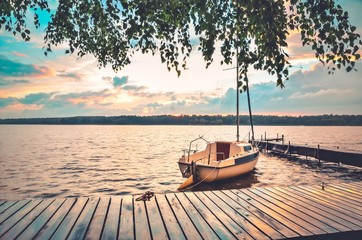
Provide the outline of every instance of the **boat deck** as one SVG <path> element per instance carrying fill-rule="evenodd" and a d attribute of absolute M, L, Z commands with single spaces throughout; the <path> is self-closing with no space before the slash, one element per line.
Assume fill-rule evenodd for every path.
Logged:
<path fill-rule="evenodd" d="M 15 201 L 0 201 L 0 239 L 136 239 L 273 239 L 296 238 L 325 239 L 361 239 L 362 233 L 362 182 L 346 183 L 322 186 L 308 186 L 253 188 L 238 190 L 229 190 L 194 192 L 183 192 L 163 194 L 157 194 L 148 201 L 136 201 L 137 196 L 120 196 L 85 198 L 39 199 Z"/>

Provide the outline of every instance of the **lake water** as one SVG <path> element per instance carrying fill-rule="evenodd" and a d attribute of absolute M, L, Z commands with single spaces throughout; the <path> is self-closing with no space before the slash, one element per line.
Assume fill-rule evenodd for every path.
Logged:
<path fill-rule="evenodd" d="M 139 194 L 149 190 L 158 193 L 175 192 L 180 184 L 184 181 L 178 169 L 177 160 L 182 154 L 181 150 L 188 147 L 189 142 L 201 135 L 210 141 L 217 140 L 235 140 L 235 126 L 120 126 L 84 125 L 0 125 L 0 199 L 12 200 L 30 198 L 68 197 L 114 195 Z M 357 180 L 362 180 L 362 169 L 328 163 L 319 168 L 316 161 L 303 158 L 294 158 L 290 160 L 263 154 L 259 159 L 256 169 L 248 175 L 227 181 L 211 184 L 201 184 L 195 190 L 203 190 L 271 186 L 277 186 L 345 182 Z M 304 145 L 313 146 L 320 144 L 322 148 L 362 151 L 362 127 L 341 127 L 271 126 L 255 126 L 257 139 L 267 131 L 268 137 L 275 137 L 277 133 L 285 135 L 287 141 Z M 248 136 L 249 127 L 241 126 L 241 136 Z"/>

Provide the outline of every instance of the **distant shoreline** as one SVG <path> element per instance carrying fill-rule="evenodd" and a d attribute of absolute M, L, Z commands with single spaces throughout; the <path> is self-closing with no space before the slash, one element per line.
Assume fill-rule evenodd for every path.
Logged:
<path fill-rule="evenodd" d="M 43 118 L 18 118 L 0 119 L 0 124 L 4 125 L 9 124 L 26 124 L 49 125 L 235 125 L 236 121 L 236 115 L 182 115 L 178 116 L 168 115 L 141 116 L 129 115 L 123 115 L 121 116 L 85 116 L 65 117 Z M 295 116 L 254 115 L 253 118 L 254 125 L 273 126 L 297 126 L 301 125 L 308 126 L 362 126 L 362 115 L 325 115 L 303 116 L 293 117 Z M 243 114 L 240 118 L 240 125 L 250 125 L 249 116 Z"/>

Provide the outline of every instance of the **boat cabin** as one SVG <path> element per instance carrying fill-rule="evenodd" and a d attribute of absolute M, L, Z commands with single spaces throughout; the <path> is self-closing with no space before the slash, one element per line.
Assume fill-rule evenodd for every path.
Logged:
<path fill-rule="evenodd" d="M 246 153 L 251 151 L 252 147 L 249 143 L 237 142 L 230 142 L 216 141 L 218 142 L 209 143 L 206 147 L 206 149 L 201 151 L 195 152 L 195 150 L 184 150 L 184 156 L 180 160 L 183 158 L 184 162 L 190 162 L 195 161 L 200 162 L 206 164 L 210 163 L 212 161 L 220 161 Z"/>

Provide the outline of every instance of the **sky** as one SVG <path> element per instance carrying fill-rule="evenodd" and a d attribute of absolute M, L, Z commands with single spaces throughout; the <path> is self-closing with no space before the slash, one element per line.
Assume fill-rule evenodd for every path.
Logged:
<path fill-rule="evenodd" d="M 168 71 L 158 55 L 153 56 L 136 53 L 131 64 L 116 73 L 110 67 L 98 68 L 96 59 L 91 54 L 79 59 L 74 55 L 64 54 L 65 46 L 60 46 L 46 57 L 42 51 L 44 31 L 32 29 L 30 42 L 25 42 L 19 37 L 0 29 L 0 118 L 22 118 L 88 116 L 94 116 L 186 114 L 235 114 L 235 101 L 236 97 L 235 84 L 235 70 L 225 70 L 233 66 L 218 65 L 221 59 L 220 55 L 215 55 L 213 64 L 207 69 L 200 52 L 194 50 L 187 62 L 188 69 L 183 71 L 179 78 L 174 70 Z M 362 65 L 361 61 L 356 64 L 358 70 L 347 73 L 344 69 L 338 70 L 332 75 L 315 59 L 312 51 L 307 47 L 303 48 L 298 34 L 291 34 L 288 39 L 289 46 L 287 52 L 292 56 L 291 63 L 297 68 L 292 68 L 290 78 L 283 89 L 276 87 L 276 78 L 263 72 L 251 70 L 249 74 L 251 101 L 253 114 L 262 115 L 290 115 L 294 116 L 305 115 L 338 114 L 362 114 L 362 84 L 361 77 Z M 362 17 L 359 13 L 362 9 L 362 0 L 341 0 L 336 2 L 349 12 L 351 23 L 357 27 L 357 32 L 362 34 Z M 247 114 L 246 94 L 240 94 L 241 114 Z"/>

